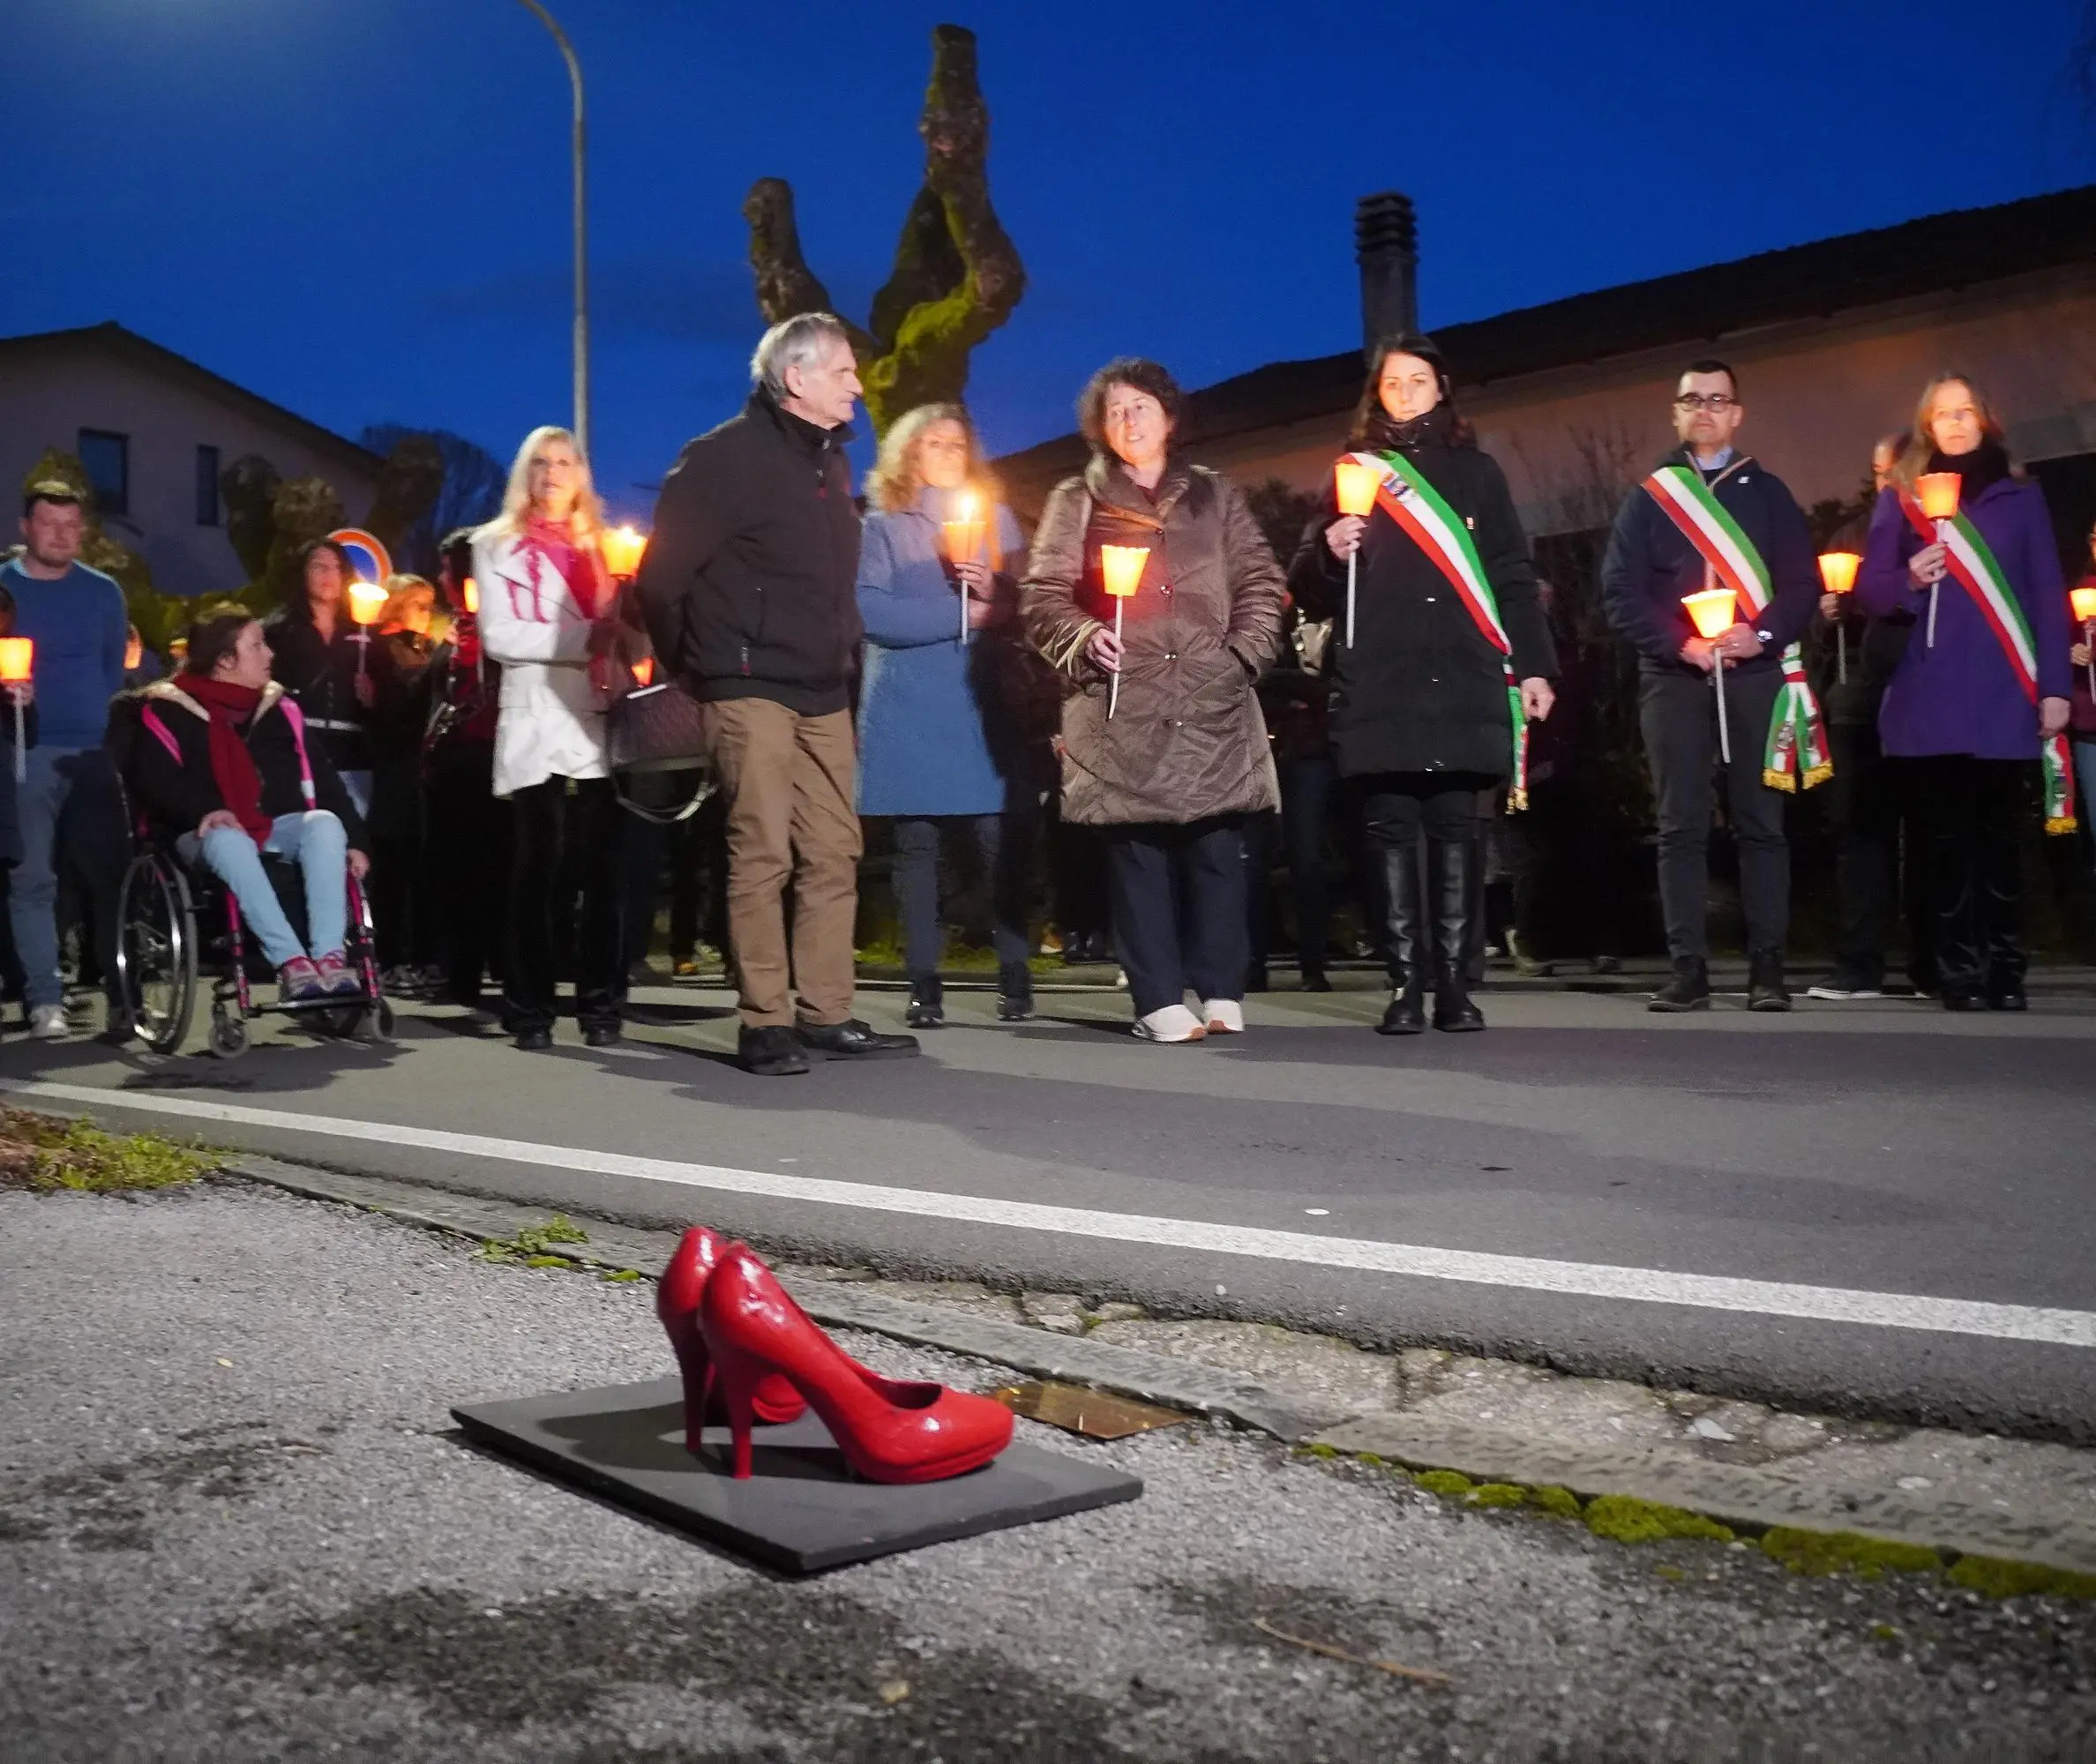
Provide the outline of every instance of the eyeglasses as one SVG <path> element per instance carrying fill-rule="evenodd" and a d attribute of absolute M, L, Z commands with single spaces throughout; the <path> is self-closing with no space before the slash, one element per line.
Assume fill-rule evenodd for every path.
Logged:
<path fill-rule="evenodd" d="M 1684 410 L 1706 409 L 1714 412 L 1722 412 L 1736 406 L 1739 400 L 1728 394 L 1707 394 L 1685 393 L 1676 397 L 1673 402 L 1677 408 Z"/>

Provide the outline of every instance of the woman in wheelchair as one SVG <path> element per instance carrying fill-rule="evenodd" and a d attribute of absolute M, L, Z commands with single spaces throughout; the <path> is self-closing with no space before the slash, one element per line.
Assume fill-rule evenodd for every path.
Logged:
<path fill-rule="evenodd" d="M 361 978 L 344 959 L 348 908 L 346 872 L 362 880 L 369 867 L 363 822 L 326 754 L 307 740 L 300 711 L 272 678 L 272 654 L 260 622 L 237 607 L 219 612 L 191 626 L 185 665 L 179 674 L 146 687 L 131 770 L 136 789 L 150 817 L 175 835 L 176 850 L 186 863 L 200 863 L 225 884 L 278 977 L 283 1003 L 361 995 Z M 309 942 L 302 946 L 264 870 L 265 852 L 294 861 L 303 874 Z"/>

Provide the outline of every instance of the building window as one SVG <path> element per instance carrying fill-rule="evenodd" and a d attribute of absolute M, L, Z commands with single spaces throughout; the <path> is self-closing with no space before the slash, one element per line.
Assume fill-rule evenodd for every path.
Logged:
<path fill-rule="evenodd" d="M 220 478 L 220 450 L 215 446 L 199 445 L 196 450 L 195 504 L 196 524 L 204 527 L 218 527 L 221 516 Z"/>
<path fill-rule="evenodd" d="M 78 435 L 79 455 L 94 489 L 99 512 L 104 514 L 128 514 L 128 437 L 123 434 L 82 429 Z"/>

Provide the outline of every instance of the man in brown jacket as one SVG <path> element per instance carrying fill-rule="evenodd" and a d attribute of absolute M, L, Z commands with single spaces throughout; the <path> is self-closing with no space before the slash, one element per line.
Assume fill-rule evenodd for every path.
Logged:
<path fill-rule="evenodd" d="M 852 1016 L 857 863 L 863 847 L 853 794 L 855 755 L 849 689 L 862 630 L 854 594 L 860 535 L 843 450 L 860 385 L 848 333 L 834 316 L 810 313 L 784 321 L 764 334 L 752 363 L 755 389 L 744 413 L 688 445 L 664 484 L 637 587 L 657 655 L 707 711 L 710 739 L 727 809 L 729 929 L 740 994 L 739 1055 L 746 1069 L 764 1076 L 806 1073 L 809 1054 L 849 1058 L 917 1054 L 914 1037 L 880 1034 Z M 794 931 L 789 952 L 783 896 L 794 887 Z"/>

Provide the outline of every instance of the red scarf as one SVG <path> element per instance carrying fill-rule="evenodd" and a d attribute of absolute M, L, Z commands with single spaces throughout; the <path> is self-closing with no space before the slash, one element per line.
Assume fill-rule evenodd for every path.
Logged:
<path fill-rule="evenodd" d="M 568 523 L 528 517 L 520 534 L 520 547 L 528 572 L 534 603 L 532 615 L 538 623 L 550 623 L 544 607 L 542 570 L 549 564 L 566 584 L 584 619 L 593 621 L 600 617 L 609 602 L 610 580 L 600 552 L 576 546 Z M 515 590 L 513 585 L 513 613 L 522 618 L 522 608 L 515 603 Z"/>
<path fill-rule="evenodd" d="M 209 756 L 213 780 L 226 808 L 232 812 L 260 848 L 273 829 L 273 820 L 262 811 L 260 776 L 239 727 L 252 716 L 263 696 L 261 690 L 206 676 L 184 675 L 179 682 L 183 691 L 210 711 Z"/>

